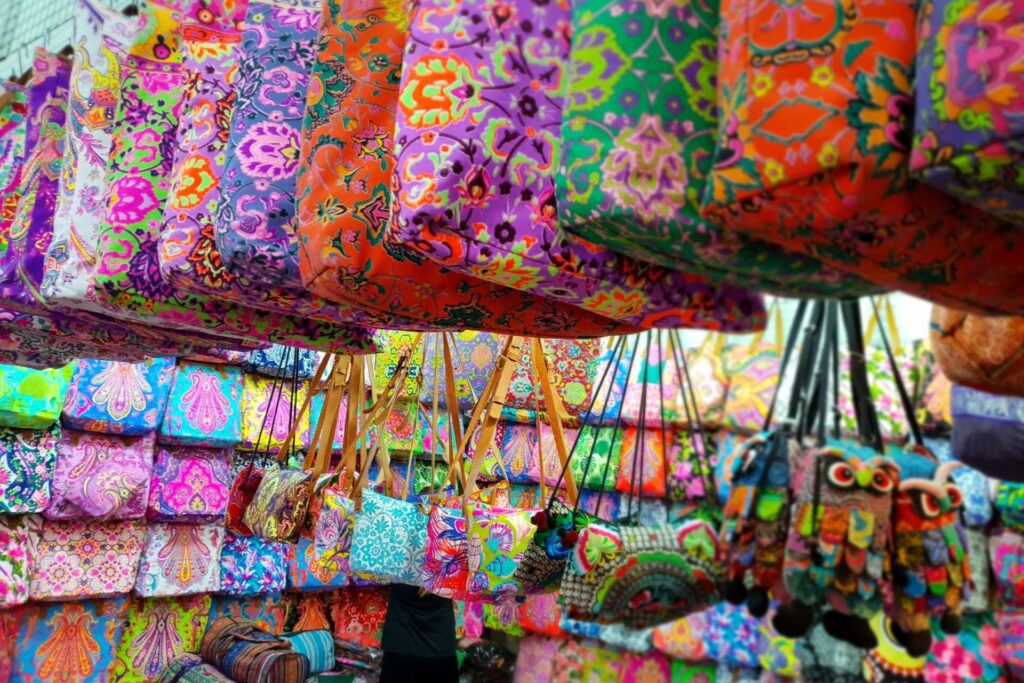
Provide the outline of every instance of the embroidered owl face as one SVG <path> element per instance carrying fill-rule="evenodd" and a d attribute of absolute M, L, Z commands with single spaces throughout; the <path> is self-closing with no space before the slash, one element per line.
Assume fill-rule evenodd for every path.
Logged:
<path fill-rule="evenodd" d="M 896 533 L 930 530 L 956 524 L 960 510 L 963 505 L 963 494 L 957 485 L 948 479 L 956 463 L 948 463 L 939 467 L 932 480 L 918 479 L 908 479 L 900 484 L 896 500 L 895 529 Z"/>
<path fill-rule="evenodd" d="M 838 449 L 830 448 L 819 452 L 814 466 L 818 469 L 817 477 L 804 477 L 813 489 L 815 478 L 819 481 L 821 500 L 823 504 L 836 504 L 844 507 L 857 501 L 863 501 L 863 507 L 878 511 L 887 511 L 891 509 L 891 498 L 899 483 L 899 469 L 892 461 L 880 457 L 867 461 L 849 455 Z"/>

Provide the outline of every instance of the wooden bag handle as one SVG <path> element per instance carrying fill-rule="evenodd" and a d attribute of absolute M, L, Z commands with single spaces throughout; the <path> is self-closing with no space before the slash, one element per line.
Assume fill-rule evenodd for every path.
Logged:
<path fill-rule="evenodd" d="M 551 380 L 551 374 L 546 357 L 543 352 L 543 346 L 540 338 L 533 338 L 532 343 L 532 360 L 534 376 L 539 377 L 546 407 L 549 411 L 550 423 L 553 434 L 556 449 L 561 465 L 564 469 L 567 494 L 574 506 L 577 500 L 579 493 L 569 462 L 569 450 L 566 443 L 563 422 L 559 416 L 564 413 L 568 416 L 560 397 L 553 387 Z M 539 452 L 543 453 L 543 447 L 540 443 L 540 435 L 538 435 Z M 541 481 L 544 479 L 543 465 L 541 462 Z"/>

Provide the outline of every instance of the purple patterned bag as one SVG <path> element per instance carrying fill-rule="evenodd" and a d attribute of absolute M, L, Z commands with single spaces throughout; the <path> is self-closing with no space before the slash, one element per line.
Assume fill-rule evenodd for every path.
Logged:
<path fill-rule="evenodd" d="M 229 271 L 269 285 L 301 288 L 296 232 L 295 185 L 299 164 L 300 135 L 305 108 L 305 96 L 313 61 L 320 16 L 320 0 L 277 0 L 251 2 L 238 60 L 237 95 L 227 149 L 227 162 L 222 180 L 222 199 L 218 208 L 215 237 L 222 260 Z"/>
<path fill-rule="evenodd" d="M 452 270 L 577 306 L 613 319 L 645 327 L 699 327 L 737 331 L 759 328 L 764 322 L 763 302 L 757 294 L 735 286 L 714 286 L 705 279 L 643 263 L 566 234 L 559 229 L 554 185 L 559 156 L 560 134 L 568 75 L 571 19 L 568 3 L 539 3 L 517 0 L 504 6 L 509 14 L 498 18 L 486 0 L 465 0 L 454 13 L 448 0 L 420 0 L 414 4 L 402 73 L 395 141 L 394 216 L 388 236 Z"/>
<path fill-rule="evenodd" d="M 190 447 L 157 447 L 148 507 L 149 520 L 181 522 L 197 524 L 222 522 L 226 511 L 229 491 L 232 483 L 231 473 L 232 451 L 223 449 L 205 449 Z"/>
<path fill-rule="evenodd" d="M 48 519 L 70 519 L 93 518 L 102 520 L 143 518 L 146 513 L 152 472 L 155 436 L 125 437 L 63 429 L 58 447 L 57 461 L 52 482 L 52 497 L 50 505 L 43 515 Z"/>

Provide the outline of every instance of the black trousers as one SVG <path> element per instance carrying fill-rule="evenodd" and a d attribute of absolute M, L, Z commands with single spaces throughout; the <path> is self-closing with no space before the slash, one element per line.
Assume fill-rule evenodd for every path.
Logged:
<path fill-rule="evenodd" d="M 404 655 L 385 651 L 382 656 L 380 683 L 458 683 L 459 677 L 457 656 L 453 654 L 449 657 L 433 658 Z"/>

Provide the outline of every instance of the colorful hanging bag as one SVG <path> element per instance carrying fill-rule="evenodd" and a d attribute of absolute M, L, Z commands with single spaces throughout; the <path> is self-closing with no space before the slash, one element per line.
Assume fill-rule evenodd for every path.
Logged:
<path fill-rule="evenodd" d="M 141 597 L 165 597 L 214 592 L 219 589 L 220 564 L 219 557 L 226 533 L 221 527 L 212 525 L 180 523 L 151 523 L 146 530 L 146 539 L 134 584 L 134 592 Z"/>
<path fill-rule="evenodd" d="M 196 595 L 176 598 L 133 599 L 128 606 L 123 633 L 117 646 L 116 657 L 110 672 L 112 677 L 125 683 L 147 683 L 158 680 L 163 672 L 182 656 L 197 651 L 206 627 L 211 601 L 210 595 Z"/>
<path fill-rule="evenodd" d="M 267 541 L 254 536 L 240 536 L 227 531 L 220 555 L 220 592 L 229 595 L 244 596 L 283 592 L 286 584 L 286 558 L 288 550 L 285 544 Z"/>

